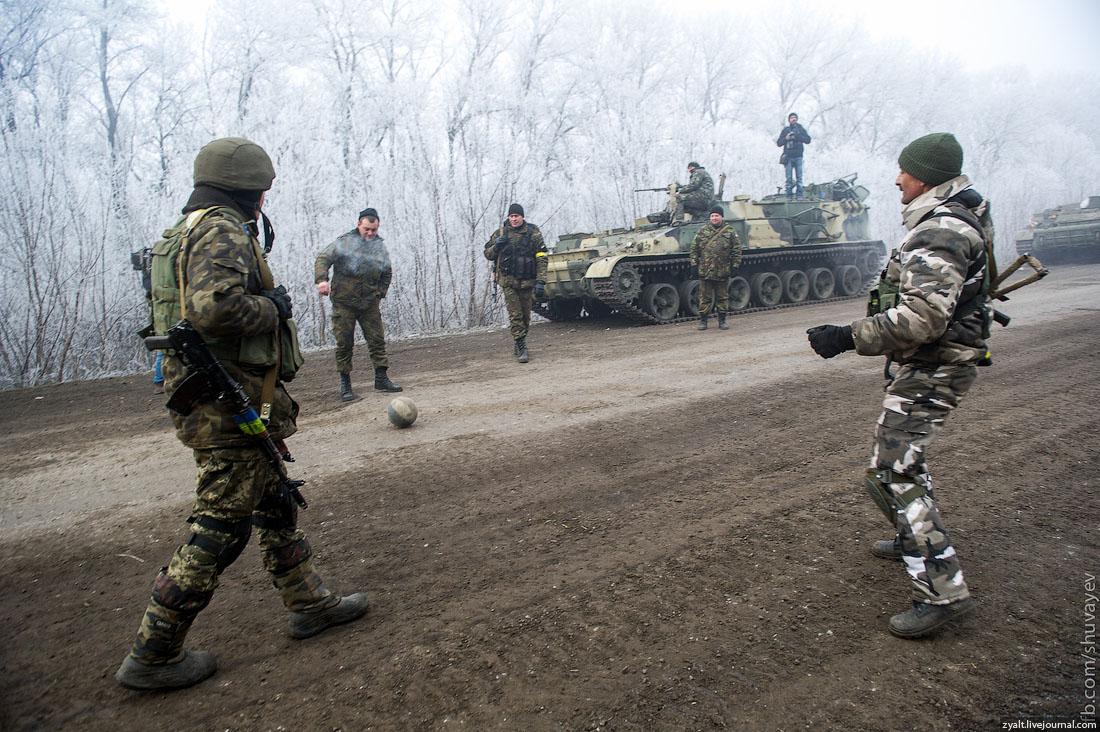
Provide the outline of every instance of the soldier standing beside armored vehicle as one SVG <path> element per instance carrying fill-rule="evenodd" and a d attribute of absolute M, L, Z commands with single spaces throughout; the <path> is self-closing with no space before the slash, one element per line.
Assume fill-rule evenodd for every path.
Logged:
<path fill-rule="evenodd" d="M 189 687 L 216 672 L 216 662 L 210 651 L 183 651 L 184 640 L 196 616 L 209 604 L 222 572 L 243 552 L 255 524 L 264 565 L 290 614 L 289 634 L 296 639 L 312 636 L 331 626 L 356 619 L 369 609 L 365 595 L 336 596 L 326 587 L 312 564 L 310 544 L 277 493 L 281 480 L 263 454 L 210 392 L 172 415 L 180 442 L 193 449 L 198 471 L 189 542 L 177 548 L 168 566 L 158 576 L 132 648 L 115 675 L 119 683 L 133 689 L 163 689 Z M 255 403 L 265 405 L 271 438 L 279 441 L 295 432 L 298 408 L 278 378 L 286 378 L 288 346 L 294 353 L 291 301 L 284 288 L 275 288 L 257 238 L 262 203 L 276 173 L 264 149 L 242 138 L 222 138 L 203 147 L 194 163 L 194 189 L 174 230 L 179 234 L 154 246 L 152 268 L 154 324 L 159 336 L 182 317 L 187 319 L 225 369 Z M 176 352 L 167 352 L 162 365 L 170 406 L 177 390 L 186 395 L 187 368 Z M 268 244 L 274 236 L 264 216 Z"/>
<path fill-rule="evenodd" d="M 697 270 L 699 281 L 700 319 L 699 330 L 707 330 L 708 316 L 713 306 L 716 310 L 720 330 L 729 329 L 726 320 L 729 299 L 727 286 L 733 271 L 741 262 L 741 241 L 731 225 L 724 222 L 724 213 L 721 205 L 715 204 L 709 211 L 709 221 L 696 234 L 691 245 L 691 266 Z"/>
<path fill-rule="evenodd" d="M 802 185 L 804 145 L 810 143 L 811 139 L 807 132 L 798 122 L 798 115 L 792 112 L 788 118 L 788 124 L 781 132 L 777 140 L 777 146 L 783 147 L 780 161 L 784 164 L 786 178 L 785 185 L 786 195 L 789 200 L 795 197 L 801 198 L 803 191 Z"/>
<path fill-rule="evenodd" d="M 903 560 L 910 577 L 912 608 L 889 619 L 890 633 L 907 639 L 930 634 L 944 625 L 976 613 L 956 555 L 938 512 L 924 456 L 933 436 L 976 379 L 976 365 L 987 357 L 989 310 L 986 241 L 991 227 L 987 204 L 961 172 L 964 151 L 950 133 L 932 133 L 910 143 L 900 153 L 897 185 L 901 191 L 902 217 L 908 233 L 891 256 L 881 285 L 895 293 L 880 311 L 846 326 L 824 325 L 807 331 L 813 349 L 825 359 L 854 348 L 860 355 L 886 355 L 900 366 L 886 390 L 865 485 L 896 531 L 895 539 L 876 542 L 871 551 L 878 557 Z"/>
<path fill-rule="evenodd" d="M 547 269 L 546 249 L 542 235 L 537 226 L 524 221 L 524 208 L 516 202 L 509 206 L 507 221 L 495 231 L 492 239 L 485 245 L 484 256 L 494 263 L 494 276 L 503 289 L 509 318 L 510 329 L 514 342 L 514 354 L 518 362 L 526 364 L 529 360 L 526 338 L 529 331 L 531 309 L 534 299 L 546 300 L 545 281 Z"/>
<path fill-rule="evenodd" d="M 378 235 L 380 219 L 375 209 L 368 208 L 360 212 L 356 228 L 344 234 L 318 254 L 315 264 L 315 282 L 320 296 L 332 295 L 332 329 L 336 341 L 335 358 L 340 379 L 341 397 L 345 402 L 356 399 L 350 380 L 356 323 L 360 326 L 367 344 L 375 375 L 374 389 L 379 391 L 398 392 L 404 390 L 389 379 L 384 329 L 379 303 L 387 294 L 392 278 L 392 268 L 382 237 Z M 329 268 L 334 269 L 331 287 L 329 281 Z"/>

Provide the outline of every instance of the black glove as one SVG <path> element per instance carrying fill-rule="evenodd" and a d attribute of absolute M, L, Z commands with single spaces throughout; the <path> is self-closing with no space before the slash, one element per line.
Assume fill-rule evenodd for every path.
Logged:
<path fill-rule="evenodd" d="M 544 301 L 547 299 L 546 296 L 545 284 L 543 280 L 539 280 L 535 282 L 534 291 L 534 296 L 536 300 L 540 301 Z"/>
<path fill-rule="evenodd" d="M 495 244 L 498 250 L 505 246 L 509 243 L 509 239 L 506 233 L 502 233 L 495 241 Z"/>
<path fill-rule="evenodd" d="M 292 318 L 292 307 L 291 298 L 285 287 L 281 285 L 274 289 L 261 291 L 260 295 L 269 299 L 274 303 L 277 309 L 280 321 L 284 321 Z"/>
<path fill-rule="evenodd" d="M 823 358 L 827 359 L 849 350 L 853 350 L 855 346 L 851 326 L 822 325 L 807 330 L 808 339 L 813 350 Z"/>

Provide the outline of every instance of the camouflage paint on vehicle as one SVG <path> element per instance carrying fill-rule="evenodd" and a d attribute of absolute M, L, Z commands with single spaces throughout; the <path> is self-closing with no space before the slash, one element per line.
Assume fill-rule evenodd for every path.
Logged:
<path fill-rule="evenodd" d="M 879 274 L 886 251 L 882 241 L 870 239 L 866 188 L 855 185 L 855 174 L 826 183 L 806 185 L 804 199 L 791 201 L 780 193 L 755 200 L 744 194 L 720 203 L 726 223 L 732 225 L 742 244 L 742 262 L 728 282 L 730 312 L 737 313 L 855 296 Z M 698 316 L 698 280 L 691 278 L 690 248 L 695 235 L 709 219 L 705 213 L 675 224 L 650 223 L 648 218 L 636 219 L 634 228 L 609 230 L 598 234 L 576 233 L 561 236 L 553 252 L 547 257 L 546 302 L 537 304 L 539 313 L 553 320 L 570 320 L 586 316 L 597 317 L 617 312 L 642 323 L 680 322 Z"/>

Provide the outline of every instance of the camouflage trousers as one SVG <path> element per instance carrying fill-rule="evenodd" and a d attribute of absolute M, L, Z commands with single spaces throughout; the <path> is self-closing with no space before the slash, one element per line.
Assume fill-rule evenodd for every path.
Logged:
<path fill-rule="evenodd" d="M 385 346 L 385 336 L 379 301 L 375 301 L 361 308 L 336 303 L 332 303 L 332 328 L 336 343 L 335 354 L 336 365 L 338 373 L 350 373 L 352 369 L 352 361 L 356 323 L 360 326 L 367 345 L 373 367 L 377 368 L 388 367 L 388 358 Z"/>
<path fill-rule="evenodd" d="M 259 451 L 253 448 L 225 448 L 193 451 L 198 470 L 192 515 L 196 518 L 206 516 L 229 524 L 256 516 L 277 524 L 278 513 L 259 508 L 262 499 L 277 487 L 278 479 Z M 212 592 L 218 585 L 218 569 L 213 555 L 193 544 L 187 544 L 177 548 L 166 571 L 167 576 L 184 589 L 197 592 Z M 283 548 L 301 543 L 305 536 L 301 530 L 293 527 L 272 529 L 256 526 L 255 531 L 266 569 L 273 571 Z M 190 525 L 193 533 L 210 538 L 221 544 L 230 544 L 233 539 L 232 535 L 202 526 L 196 521 Z"/>
<path fill-rule="evenodd" d="M 931 604 L 946 604 L 968 598 L 969 593 L 953 547 L 936 506 L 931 478 L 926 467 L 926 453 L 936 433 L 976 379 L 976 368 L 972 363 L 934 366 L 901 365 L 884 398 L 883 410 L 876 427 L 868 481 L 878 480 L 893 497 L 893 522 L 900 541 L 903 558 L 911 583 L 911 596 L 914 601 Z"/>
<path fill-rule="evenodd" d="M 716 280 L 700 279 L 699 284 L 699 311 L 701 315 L 710 313 L 713 309 L 720 313 L 728 312 L 729 299 L 728 292 L 728 279 Z"/>
<path fill-rule="evenodd" d="M 526 338 L 529 330 L 531 311 L 534 300 L 534 287 L 520 288 L 503 285 L 504 299 L 508 314 L 510 330 L 514 339 Z"/>

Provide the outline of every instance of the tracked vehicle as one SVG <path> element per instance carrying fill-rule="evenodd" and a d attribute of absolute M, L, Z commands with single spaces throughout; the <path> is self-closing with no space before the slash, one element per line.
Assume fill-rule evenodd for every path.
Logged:
<path fill-rule="evenodd" d="M 1016 246 L 1018 254 L 1032 254 L 1049 264 L 1059 263 L 1100 262 L 1100 196 L 1089 196 L 1083 202 L 1060 205 L 1033 215 L 1029 227 L 1017 233 Z"/>
<path fill-rule="evenodd" d="M 879 275 L 886 253 L 884 242 L 870 238 L 866 188 L 855 184 L 855 174 L 826 183 L 806 185 L 804 198 L 790 200 L 780 193 L 755 200 L 744 194 L 720 202 L 727 222 L 732 224 L 742 243 L 742 263 L 728 283 L 731 314 L 854 297 Z M 698 280 L 691 278 L 690 249 L 693 238 L 706 221 L 706 214 L 671 223 L 651 223 L 648 218 L 636 219 L 634 228 L 614 229 L 597 234 L 579 233 L 562 235 L 548 258 L 547 300 L 537 304 L 537 312 L 555 321 L 620 314 L 637 322 L 655 324 L 676 322 L 698 317 Z"/>

